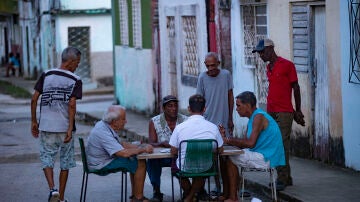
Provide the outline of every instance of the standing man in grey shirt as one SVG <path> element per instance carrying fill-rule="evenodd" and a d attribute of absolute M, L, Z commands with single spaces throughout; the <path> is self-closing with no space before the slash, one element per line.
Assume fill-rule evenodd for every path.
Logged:
<path fill-rule="evenodd" d="M 208 71 L 200 73 L 198 80 L 196 93 L 201 95 L 205 97 L 206 103 L 206 110 L 204 114 L 205 119 L 215 124 L 215 125 L 224 127 L 226 132 L 226 136 L 231 136 L 233 132 L 234 127 L 232 114 L 233 114 L 234 101 L 233 90 L 233 82 L 231 74 L 228 70 L 224 69 L 219 69 L 220 62 L 217 53 L 211 52 L 206 54 L 204 63 Z M 226 171 L 222 166 L 224 162 L 222 158 L 220 158 L 220 163 L 221 175 L 224 176 L 226 175 Z M 220 183 L 216 181 L 217 185 L 217 189 L 221 189 L 220 187 Z M 224 192 L 228 190 L 224 185 Z M 219 192 L 222 190 L 215 190 Z"/>
<path fill-rule="evenodd" d="M 40 137 L 40 158 L 42 166 L 50 191 L 48 201 L 65 201 L 64 196 L 69 170 L 76 166 L 74 155 L 74 143 L 73 134 L 76 129 L 75 125 L 76 99 L 82 99 L 82 82 L 79 76 L 73 73 L 78 66 L 81 57 L 81 53 L 76 47 L 66 47 L 62 53 L 61 58 L 61 64 L 60 68 L 52 69 L 45 71 L 41 76 L 34 87 L 35 91 L 31 100 L 31 129 L 33 137 L 37 138 Z M 53 168 L 56 156 L 60 150 L 60 162 L 59 191 L 55 188 Z M 36 115 L 37 101 L 41 94 L 40 112 L 39 123 Z"/>

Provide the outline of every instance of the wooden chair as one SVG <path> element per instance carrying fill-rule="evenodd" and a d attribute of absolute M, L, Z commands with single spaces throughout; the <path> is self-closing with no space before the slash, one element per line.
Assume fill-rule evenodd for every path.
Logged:
<path fill-rule="evenodd" d="M 111 173 L 113 173 L 122 172 L 121 181 L 121 202 L 126 201 L 127 197 L 127 169 L 123 168 L 120 168 L 106 171 L 90 169 L 88 168 L 86 152 L 85 151 L 85 147 L 83 138 L 80 137 L 79 140 L 81 152 L 82 161 L 83 165 L 83 171 L 82 184 L 81 191 L 80 202 L 85 201 L 86 201 L 86 195 L 88 179 L 88 174 L 93 174 L 101 176 L 105 176 Z M 125 182 L 124 184 L 124 180 L 125 178 Z M 125 196 L 125 197 L 122 196 L 126 195 Z M 85 188 L 84 186 L 85 183 Z"/>

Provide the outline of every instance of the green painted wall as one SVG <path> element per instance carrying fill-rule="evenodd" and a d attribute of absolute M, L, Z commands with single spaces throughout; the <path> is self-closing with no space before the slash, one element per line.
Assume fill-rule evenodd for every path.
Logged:
<path fill-rule="evenodd" d="M 152 1 L 150 0 L 142 0 L 141 3 L 142 29 L 142 45 L 144 49 L 151 49 L 152 47 L 152 5 Z"/>
<path fill-rule="evenodd" d="M 145 49 L 151 49 L 152 47 L 152 1 L 150 0 L 141 0 L 141 4 L 142 38 L 142 48 Z M 115 46 L 118 45 L 118 46 L 122 45 L 120 41 L 121 36 L 120 29 L 119 12 L 120 14 L 118 0 L 112 0 L 112 7 L 114 12 L 113 16 L 114 26 L 113 30 L 114 32 L 114 40 Z M 134 47 L 133 42 L 133 34 L 132 11 L 132 2 L 131 0 L 127 0 L 128 8 L 128 23 L 129 43 L 129 47 Z"/>
<path fill-rule="evenodd" d="M 112 7 L 113 13 L 112 18 L 113 24 L 114 40 L 113 38 L 115 46 L 116 45 L 120 45 L 120 31 L 119 14 L 119 7 L 118 0 L 112 0 Z"/>
<path fill-rule="evenodd" d="M 128 29 L 129 37 L 129 47 L 134 47 L 133 44 L 133 25 L 132 21 L 133 23 L 132 16 L 132 0 L 127 0 L 128 10 L 128 25 L 129 31 Z"/>

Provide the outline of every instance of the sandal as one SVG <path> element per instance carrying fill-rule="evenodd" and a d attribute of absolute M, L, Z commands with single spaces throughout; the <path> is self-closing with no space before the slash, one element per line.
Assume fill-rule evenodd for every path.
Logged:
<path fill-rule="evenodd" d="M 132 202 L 149 202 L 149 199 L 143 196 L 142 198 L 138 199 L 135 197 L 132 198 Z"/>

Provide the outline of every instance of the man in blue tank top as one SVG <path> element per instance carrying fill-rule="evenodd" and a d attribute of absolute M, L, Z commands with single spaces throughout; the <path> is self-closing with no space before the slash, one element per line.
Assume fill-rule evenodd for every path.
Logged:
<path fill-rule="evenodd" d="M 236 110 L 240 116 L 249 118 L 246 134 L 245 138 L 230 137 L 226 137 L 224 128 L 220 127 L 220 131 L 222 135 L 225 144 L 232 145 L 243 149 L 245 153 L 238 155 L 230 156 L 230 160 L 227 161 L 227 167 L 228 179 L 223 179 L 224 183 L 228 183 L 229 190 L 228 194 L 224 192 L 224 197 L 226 202 L 231 202 L 238 201 L 237 191 L 239 186 L 240 179 L 239 176 L 238 167 L 259 168 L 273 168 L 278 166 L 285 165 L 285 160 L 284 149 L 280 130 L 275 120 L 268 114 L 264 111 L 256 107 L 256 98 L 253 92 L 246 91 L 236 96 Z"/>

